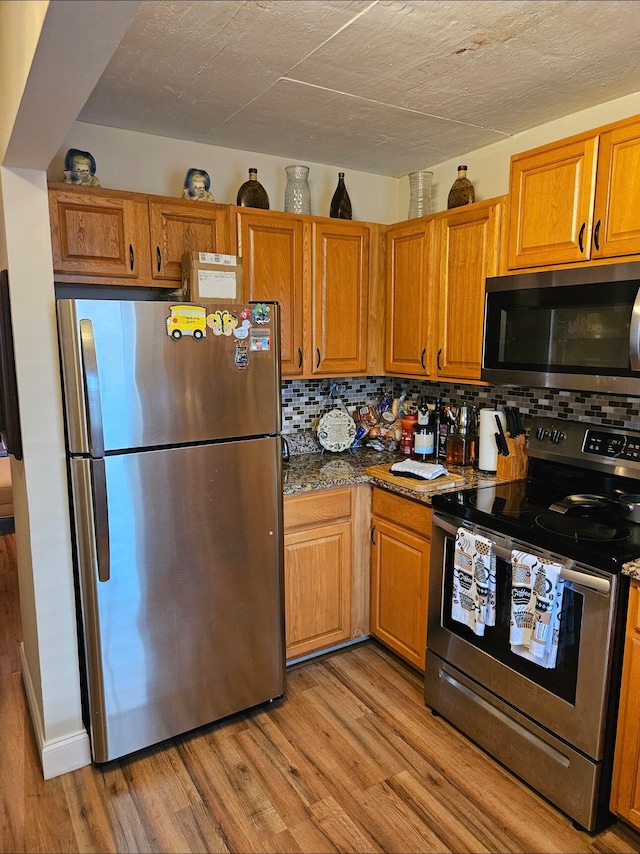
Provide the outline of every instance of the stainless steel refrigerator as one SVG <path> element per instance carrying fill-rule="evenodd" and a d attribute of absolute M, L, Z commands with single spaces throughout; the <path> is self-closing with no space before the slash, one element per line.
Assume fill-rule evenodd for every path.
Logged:
<path fill-rule="evenodd" d="M 75 552 L 86 678 L 88 719 L 94 762 L 105 762 L 283 695 L 285 688 L 282 558 L 281 429 L 278 304 L 217 305 L 115 300 L 60 299 L 57 305 Z"/>

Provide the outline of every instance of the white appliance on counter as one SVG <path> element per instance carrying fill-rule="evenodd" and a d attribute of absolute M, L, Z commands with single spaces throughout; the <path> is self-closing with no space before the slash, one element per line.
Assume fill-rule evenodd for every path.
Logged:
<path fill-rule="evenodd" d="M 95 762 L 105 762 L 283 695 L 285 687 L 282 558 L 281 426 L 278 305 L 274 304 L 225 305 L 107 300 L 61 299 L 57 303 L 78 595 L 81 614 L 87 724 Z"/>

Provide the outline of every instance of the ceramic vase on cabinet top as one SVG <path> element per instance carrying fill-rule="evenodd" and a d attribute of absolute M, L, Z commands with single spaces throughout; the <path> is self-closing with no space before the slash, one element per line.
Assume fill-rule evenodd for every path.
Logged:
<path fill-rule="evenodd" d="M 285 168 L 287 179 L 285 190 L 284 211 L 301 214 L 311 214 L 311 203 L 310 190 L 308 182 L 309 167 L 301 165 L 290 165 Z"/>
<path fill-rule="evenodd" d="M 408 218 L 411 219 L 432 213 L 431 189 L 432 185 L 433 173 L 426 170 L 420 170 L 408 174 L 409 182 L 410 198 Z"/>
<path fill-rule="evenodd" d="M 460 165 L 458 168 L 458 175 L 451 188 L 448 197 L 447 209 L 473 203 L 475 200 L 475 193 L 473 185 L 467 177 L 467 165 Z"/>

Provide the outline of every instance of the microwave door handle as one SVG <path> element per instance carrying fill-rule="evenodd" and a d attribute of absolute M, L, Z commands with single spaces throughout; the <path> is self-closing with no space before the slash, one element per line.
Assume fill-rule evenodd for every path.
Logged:
<path fill-rule="evenodd" d="M 102 426 L 102 415 L 96 352 L 92 324 L 89 319 L 81 319 L 79 324 L 80 328 L 80 343 L 82 360 L 84 391 L 87 415 L 87 425 L 90 453 L 92 505 L 94 521 L 96 556 L 99 582 L 109 581 L 110 576 L 110 559 L 109 526 L 105 463 L 104 456 L 104 436 Z"/>
<path fill-rule="evenodd" d="M 629 344 L 630 350 L 630 366 L 633 371 L 640 371 L 640 289 L 639 287 L 632 310 L 630 328 L 630 340 Z"/>

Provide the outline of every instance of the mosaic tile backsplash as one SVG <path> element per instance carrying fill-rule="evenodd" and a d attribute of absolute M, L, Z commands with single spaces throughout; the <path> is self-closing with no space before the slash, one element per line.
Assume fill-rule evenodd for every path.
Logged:
<path fill-rule="evenodd" d="M 432 403 L 439 395 L 445 403 L 457 407 L 461 405 L 474 405 L 478 407 L 501 408 L 505 406 L 515 406 L 519 408 L 524 419 L 539 415 L 582 420 L 597 424 L 640 430 L 640 397 L 605 396 L 590 392 L 498 386 L 477 387 L 472 385 L 450 384 L 384 377 L 358 377 L 332 380 L 323 379 L 302 381 L 285 379 L 282 384 L 283 433 L 288 434 L 310 431 L 318 417 L 336 405 L 337 398 L 341 399 L 350 411 L 362 404 L 379 401 L 384 391 L 390 391 L 395 398 L 405 392 L 408 400 L 416 400 L 425 394 Z M 318 449 L 312 442 L 306 450 Z"/>

